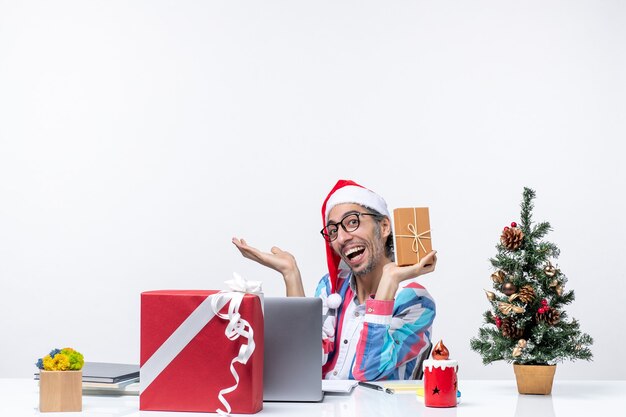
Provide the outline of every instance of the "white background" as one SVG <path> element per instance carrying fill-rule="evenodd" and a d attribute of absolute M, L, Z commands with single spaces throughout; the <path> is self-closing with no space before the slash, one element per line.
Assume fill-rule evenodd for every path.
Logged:
<path fill-rule="evenodd" d="M 502 227 L 518 218 L 523 186 L 537 190 L 535 219 L 550 221 L 555 231 L 548 236 L 563 252 L 558 262 L 577 298 L 567 310 L 595 340 L 593 362 L 567 362 L 558 366 L 557 379 L 623 379 L 625 276 L 623 267 L 626 205 L 623 142 L 626 132 L 626 3 L 618 1 L 263 1 L 0 1 L 0 377 L 29 377 L 35 370 L 33 362 L 54 347 L 75 346 L 90 361 L 139 362 L 139 293 L 156 289 L 221 289 L 233 271 L 263 282 L 267 295 L 283 295 L 281 277 L 241 257 L 230 241 L 240 235 L 265 251 L 275 244 L 297 256 L 309 296 L 326 270 L 319 206 L 338 178 L 351 178 L 383 195 L 391 207 L 430 206 L 434 246 L 438 251 L 437 271 L 421 279 L 436 299 L 438 308 L 433 339 L 442 338 L 460 365 L 460 378 L 513 378 L 510 364 L 482 365 L 480 356 L 469 349 L 469 339 L 476 335 L 488 305 L 482 288 L 490 289 L 490 264 Z"/>

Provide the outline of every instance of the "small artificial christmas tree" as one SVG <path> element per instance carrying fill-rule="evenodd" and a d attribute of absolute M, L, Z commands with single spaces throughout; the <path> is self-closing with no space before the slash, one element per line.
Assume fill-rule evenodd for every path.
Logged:
<path fill-rule="evenodd" d="M 495 292 L 485 291 L 492 308 L 484 313 L 484 321 L 477 338 L 471 338 L 471 349 L 481 354 L 484 365 L 499 360 L 525 365 L 553 365 L 566 359 L 573 360 L 579 359 L 592 360 L 592 354 L 589 348 L 593 341 L 589 335 L 581 332 L 578 320 L 569 319 L 562 307 L 574 301 L 574 291 L 565 291 L 566 276 L 551 263 L 560 255 L 557 246 L 541 239 L 552 229 L 547 221 L 533 225 L 532 218 L 534 191 L 524 187 L 520 224 L 512 223 L 510 227 L 505 227 L 498 245 L 496 257 L 490 260 L 495 271 L 491 276 Z"/>

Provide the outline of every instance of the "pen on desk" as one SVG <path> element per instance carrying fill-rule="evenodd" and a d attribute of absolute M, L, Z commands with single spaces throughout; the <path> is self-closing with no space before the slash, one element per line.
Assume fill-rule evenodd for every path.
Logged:
<path fill-rule="evenodd" d="M 385 392 L 385 393 L 392 394 L 394 393 L 394 390 L 389 388 L 385 388 L 379 385 L 366 382 L 358 382 L 358 385 L 363 387 L 372 389 Z"/>

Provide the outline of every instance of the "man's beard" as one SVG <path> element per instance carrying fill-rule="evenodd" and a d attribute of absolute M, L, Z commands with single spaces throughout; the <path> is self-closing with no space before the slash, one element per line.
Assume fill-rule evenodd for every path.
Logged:
<path fill-rule="evenodd" d="M 374 233 L 374 238 L 371 242 L 371 253 L 368 262 L 364 268 L 360 271 L 356 272 L 352 271 L 355 277 L 366 275 L 370 273 L 375 270 L 379 263 L 380 259 L 382 259 L 384 255 L 384 247 L 380 245 L 381 237 L 381 232 L 380 228 L 377 224 Z"/>

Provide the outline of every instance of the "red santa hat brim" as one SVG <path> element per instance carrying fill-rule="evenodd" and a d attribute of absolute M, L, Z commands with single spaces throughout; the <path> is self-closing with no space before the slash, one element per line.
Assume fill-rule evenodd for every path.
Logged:
<path fill-rule="evenodd" d="M 346 185 L 329 194 L 325 205 L 324 220 L 325 225 L 328 220 L 328 216 L 333 207 L 340 204 L 352 203 L 361 205 L 375 210 L 379 213 L 385 216 L 390 217 L 386 203 L 384 199 L 374 192 L 355 183 L 352 185 Z M 349 183 L 353 181 L 345 181 Z"/>

